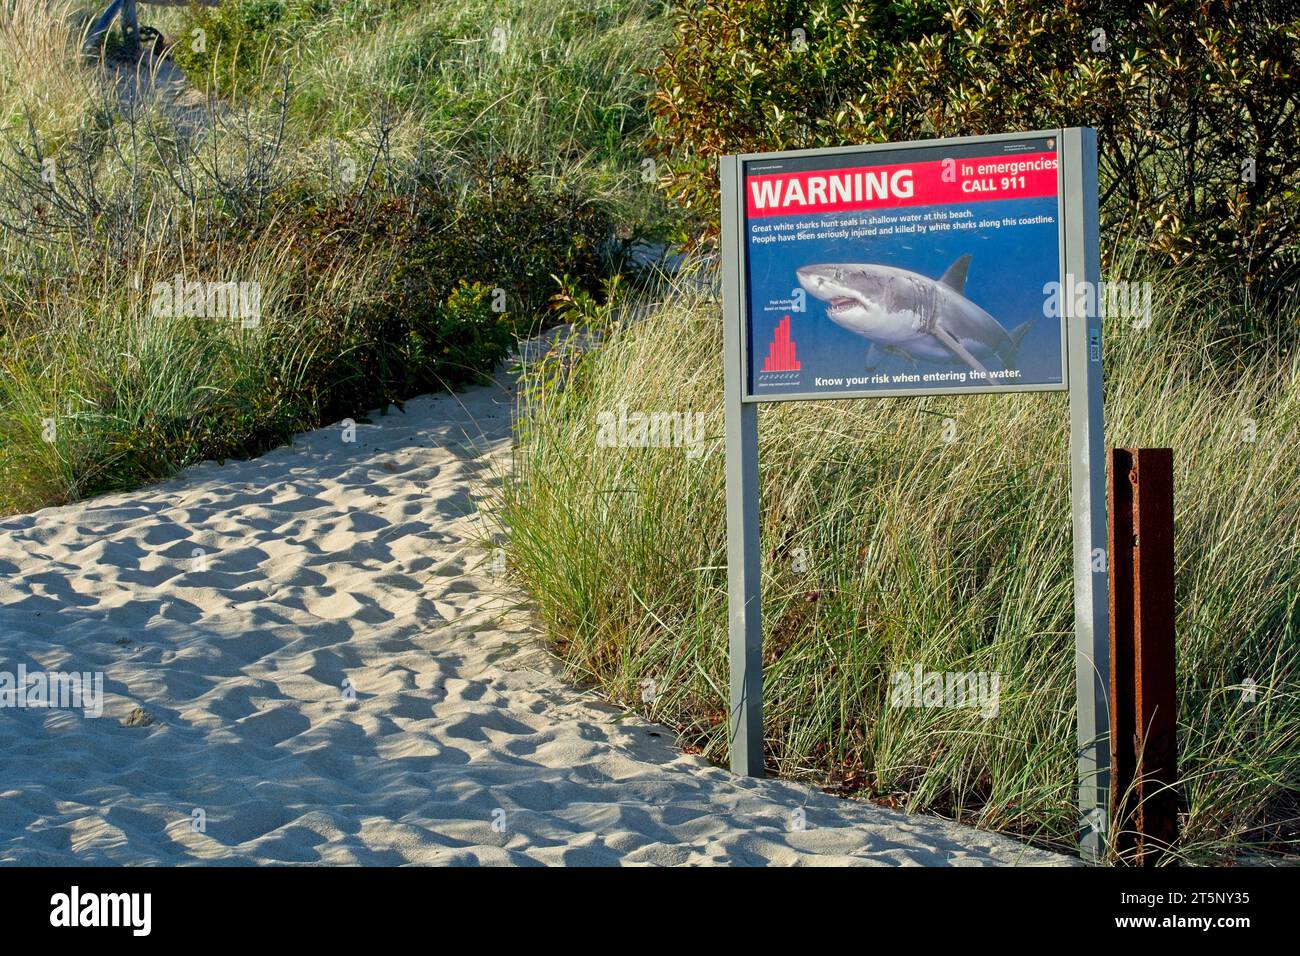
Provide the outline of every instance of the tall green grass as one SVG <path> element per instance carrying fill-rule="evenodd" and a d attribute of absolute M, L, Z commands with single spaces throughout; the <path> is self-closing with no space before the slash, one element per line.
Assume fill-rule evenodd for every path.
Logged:
<path fill-rule="evenodd" d="M 253 30 L 248 23 L 265 24 L 265 0 L 228 0 L 219 11 L 158 18 L 179 41 L 177 57 L 196 86 L 211 86 L 212 65 L 228 60 L 211 41 L 204 56 L 190 54 L 185 40 L 197 26 L 221 33 L 228 49 L 241 42 L 267 54 L 243 57 L 249 62 L 223 85 L 246 97 L 264 96 L 287 66 L 294 81 L 293 121 L 300 138 L 358 146 L 378 123 L 388 125 L 393 154 L 409 162 L 433 154 L 444 164 L 481 165 L 486 159 L 504 154 L 532 161 L 547 175 L 575 184 L 618 205 L 621 227 L 629 233 L 670 216 L 663 198 L 641 180 L 649 124 L 646 103 L 652 85 L 646 72 L 657 63 L 669 32 L 662 3 L 654 0 L 346 0 L 329 5 L 303 0 L 270 0 L 280 18 Z"/>
<path fill-rule="evenodd" d="M 1074 690 L 1067 412 L 1064 395 L 1022 395 L 771 404 L 760 409 L 766 749 L 771 771 L 913 810 L 932 810 L 1064 848 L 1073 846 L 1075 822 Z M 724 474 L 719 306 L 708 290 L 684 278 L 645 319 L 615 327 L 596 351 L 559 351 L 527 369 L 518 447 L 500 502 L 513 573 L 534 598 L 555 648 L 575 676 L 671 725 L 712 760 L 725 760 L 727 671 Z M 1107 330 L 1107 443 L 1116 446 L 1169 446 L 1175 450 L 1180 734 L 1185 858 L 1199 861 L 1250 847 L 1296 847 L 1300 755 L 1300 356 L 1223 341 L 1218 329 L 1234 327 L 1235 294 L 1190 275 L 1156 276 L 1156 315 L 1146 330 L 1112 320 Z M 970 709 L 890 707 L 890 675 L 920 665 L 926 670 L 1000 674 L 1000 709 L 991 720 Z M 597 415 L 621 410 L 702 412 L 707 423 L 707 454 L 690 459 L 681 448 L 609 448 L 597 444 Z"/>
<path fill-rule="evenodd" d="M 253 454 L 333 416 L 354 415 L 419 390 L 470 380 L 504 355 L 501 334 L 534 327 L 559 274 L 592 288 L 618 261 L 595 252 L 597 241 L 652 232 L 666 210 L 639 166 L 649 79 L 640 73 L 661 46 L 659 5 L 648 0 L 510 0 L 342 0 L 226 0 L 216 11 L 140 6 L 141 22 L 159 28 L 173 46 L 171 60 L 124 63 L 111 42 L 103 59 L 80 56 L 81 28 L 95 3 L 54 0 L 15 4 L 0 2 L 0 220 L 48 220 L 31 235 L 6 228 L 0 238 L 0 515 L 157 480 L 202 458 Z M 217 321 L 152 316 L 148 309 L 150 285 L 178 274 L 190 280 L 261 282 L 264 317 L 255 330 Z M 500 323 L 480 306 L 483 288 L 508 287 L 512 311 Z M 37 152 L 55 164 L 52 185 L 40 181 Z M 191 49 L 195 28 L 206 29 L 208 59 Z M 257 54 L 226 63 L 220 57 L 237 46 Z M 490 49 L 496 28 L 504 30 L 504 48 Z"/>

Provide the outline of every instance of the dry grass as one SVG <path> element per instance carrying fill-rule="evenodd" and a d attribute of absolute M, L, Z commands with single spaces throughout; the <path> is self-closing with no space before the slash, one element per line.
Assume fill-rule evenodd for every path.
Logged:
<path fill-rule="evenodd" d="M 765 731 L 769 767 L 780 774 L 1070 847 L 1074 828 L 1074 688 L 1066 406 L 1063 394 L 772 404 L 760 411 L 765 659 Z M 503 531 L 510 535 L 510 567 L 534 598 L 562 656 L 576 675 L 599 682 L 610 695 L 667 722 L 714 760 L 726 759 L 726 602 L 720 342 L 717 301 L 686 283 L 644 320 L 625 327 L 562 378 L 554 361 L 538 366 L 523 414 L 515 472 L 503 490 Z M 1113 321 L 1108 328 L 1107 442 L 1115 446 L 1172 446 L 1176 460 L 1180 738 L 1186 816 L 1182 852 L 1196 860 L 1295 838 L 1300 766 L 1300 356 L 1256 345 L 1243 352 L 1220 339 L 1237 321 L 1235 294 L 1188 275 L 1157 278 L 1156 321 L 1143 331 Z M 678 448 L 606 448 L 595 443 L 597 414 L 620 410 L 702 412 L 708 425 L 708 454 L 691 460 Z M 919 664 L 927 671 L 996 673 L 1000 678 L 1000 708 L 992 720 L 967 709 L 890 707 L 890 675 Z M 648 706 L 640 701 L 644 681 L 653 681 L 658 697 Z M 957 441 L 942 439 L 947 418 L 956 421 Z M 1248 679 L 1260 688 L 1254 703 L 1243 690 Z"/>

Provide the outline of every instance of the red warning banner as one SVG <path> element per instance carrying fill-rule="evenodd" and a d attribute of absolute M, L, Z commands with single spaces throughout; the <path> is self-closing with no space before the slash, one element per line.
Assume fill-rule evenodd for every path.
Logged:
<path fill-rule="evenodd" d="M 894 165 L 755 175 L 746 177 L 747 212 L 750 218 L 769 216 L 935 205 L 973 201 L 1056 196 L 1058 160 L 1055 152 L 958 158 Z"/>

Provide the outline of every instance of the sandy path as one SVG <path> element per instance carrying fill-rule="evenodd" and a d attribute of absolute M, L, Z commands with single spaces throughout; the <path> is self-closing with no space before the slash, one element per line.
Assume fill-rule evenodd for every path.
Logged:
<path fill-rule="evenodd" d="M 741 780 L 674 749 L 669 731 L 629 718 L 558 681 L 472 539 L 477 494 L 509 440 L 510 381 L 453 396 L 423 397 L 357 428 L 351 444 L 339 426 L 322 429 L 251 462 L 206 463 L 163 485 L 0 521 L 0 671 L 103 671 L 106 687 L 102 718 L 67 709 L 0 708 L 0 861 L 25 864 L 187 862 L 400 863 L 761 863 L 996 864 L 1072 862 L 989 833 L 842 800 L 787 782 Z"/>

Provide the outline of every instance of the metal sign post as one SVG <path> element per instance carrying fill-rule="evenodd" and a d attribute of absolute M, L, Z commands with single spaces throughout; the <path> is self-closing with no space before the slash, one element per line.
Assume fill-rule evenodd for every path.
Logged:
<path fill-rule="evenodd" d="M 1078 767 L 1081 854 L 1094 862 L 1104 853 L 1108 823 L 1109 777 L 1109 607 L 1107 558 L 1106 481 L 1102 386 L 1100 280 L 1096 140 L 1091 128 L 1062 129 L 1062 154 L 1074 159 L 1063 164 L 1064 288 L 1081 289 L 1092 308 L 1078 308 L 1078 296 L 1062 294 L 1063 300 L 1074 305 L 1067 311 L 1075 618 Z"/>
<path fill-rule="evenodd" d="M 1069 390 L 1071 506 L 1073 521 L 1081 850 L 1092 861 L 1105 850 L 1109 780 L 1108 711 L 1109 661 L 1096 148 L 1093 130 L 1076 128 L 1029 133 L 722 157 L 720 167 L 726 430 L 731 766 L 737 774 L 763 774 L 761 571 L 757 404 L 764 401 Z M 1061 310 L 1054 318 L 1043 304 L 1050 284 L 1058 284 Z"/>
<path fill-rule="evenodd" d="M 97 50 L 115 18 L 121 16 L 123 36 L 127 50 L 132 54 L 138 53 L 139 33 L 137 0 L 112 0 L 100 15 L 96 18 L 88 29 L 82 49 L 86 52 Z"/>
<path fill-rule="evenodd" d="M 123 0 L 122 17 L 123 36 L 129 53 L 134 54 L 138 52 L 139 42 L 139 28 L 137 6 L 136 0 Z"/>
<path fill-rule="evenodd" d="M 730 750 L 732 771 L 745 776 L 763 776 L 762 689 L 762 662 L 757 405 L 744 401 L 745 381 L 742 344 L 742 313 L 739 232 L 741 210 L 739 202 L 738 164 L 725 158 L 721 172 L 721 211 L 723 227 L 724 374 L 725 402 L 730 690 Z"/>

